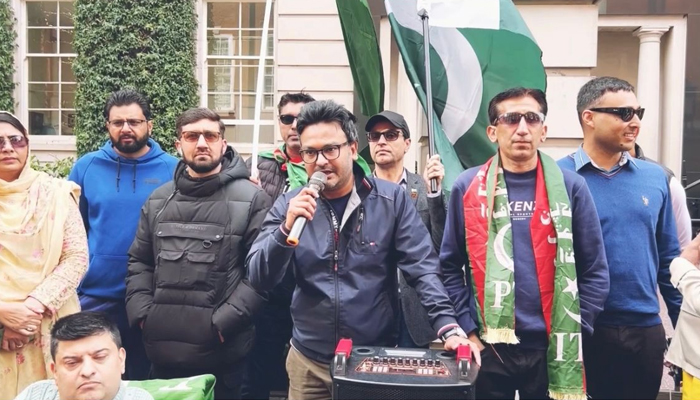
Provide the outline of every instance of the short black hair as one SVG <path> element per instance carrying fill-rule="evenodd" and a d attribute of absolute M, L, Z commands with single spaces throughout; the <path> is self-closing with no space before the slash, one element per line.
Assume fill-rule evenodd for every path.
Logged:
<path fill-rule="evenodd" d="M 220 117 L 219 114 L 208 108 L 190 108 L 184 112 L 177 118 L 176 123 L 177 136 L 180 138 L 182 133 L 182 127 L 186 125 L 194 123 L 206 119 L 214 122 L 218 122 L 219 126 L 219 133 L 223 136 L 225 132 L 225 126 Z"/>
<path fill-rule="evenodd" d="M 332 100 L 322 100 L 308 103 L 303 106 L 297 119 L 297 132 L 301 136 L 305 128 L 311 125 L 324 122 L 327 123 L 337 122 L 341 127 L 346 136 L 348 143 L 355 143 L 358 139 L 358 134 L 356 124 L 357 120 L 355 116 L 343 106 L 336 103 Z"/>
<path fill-rule="evenodd" d="M 122 348 L 122 343 L 119 331 L 117 325 L 109 317 L 106 313 L 100 312 L 85 311 L 69 315 L 61 318 L 56 322 L 51 331 L 51 335 L 50 350 L 52 358 L 55 360 L 58 344 L 64 341 L 73 341 L 105 333 L 110 334 L 117 348 Z"/>
<path fill-rule="evenodd" d="M 613 92 L 614 93 L 621 91 L 630 92 L 634 93 L 635 89 L 628 81 L 614 77 L 605 76 L 592 79 L 582 86 L 577 97 L 577 112 L 580 124 L 582 121 L 582 113 L 586 110 L 595 107 L 603 96 L 607 93 Z"/>
<path fill-rule="evenodd" d="M 104 119 L 109 121 L 109 114 L 112 107 L 127 106 L 133 104 L 137 104 L 141 109 L 146 120 L 151 120 L 152 117 L 148 98 L 138 91 L 131 89 L 124 89 L 111 93 L 106 102 L 103 112 Z"/>
<path fill-rule="evenodd" d="M 278 113 L 281 113 L 282 108 L 286 105 L 290 103 L 300 103 L 307 104 L 316 100 L 310 95 L 302 91 L 298 93 L 287 93 L 282 96 L 278 104 Z"/>
<path fill-rule="evenodd" d="M 540 112 L 546 116 L 548 112 L 548 107 L 545 93 L 541 89 L 517 87 L 509 89 L 498 94 L 490 101 L 488 109 L 489 124 L 494 124 L 499 115 L 498 106 L 503 102 L 510 99 L 519 98 L 527 96 L 531 97 L 537 101 L 540 108 Z"/>
<path fill-rule="evenodd" d="M 27 131 L 25 127 L 19 120 L 16 116 L 9 112 L 5 111 L 0 111 L 0 122 L 8 123 L 13 127 L 19 131 L 27 138 Z"/>

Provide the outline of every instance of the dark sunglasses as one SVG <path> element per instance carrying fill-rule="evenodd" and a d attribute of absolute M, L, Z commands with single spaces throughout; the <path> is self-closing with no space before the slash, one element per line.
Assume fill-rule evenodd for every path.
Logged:
<path fill-rule="evenodd" d="M 528 112 L 524 113 L 514 112 L 509 112 L 511 113 L 506 113 L 499 116 L 493 121 L 493 125 L 497 125 L 500 123 L 512 126 L 519 125 L 523 117 L 528 125 L 537 125 L 543 123 L 545 118 L 544 114 L 536 112 Z"/>
<path fill-rule="evenodd" d="M 399 137 L 403 135 L 402 131 L 398 130 L 388 130 L 380 132 L 376 131 L 372 131 L 367 133 L 367 137 L 369 142 L 378 142 L 383 134 L 386 141 L 396 141 Z"/>
<path fill-rule="evenodd" d="M 0 136 L 0 149 L 4 148 L 7 142 L 9 142 L 11 146 L 15 149 L 23 148 L 27 146 L 28 142 L 26 137 L 22 135 L 7 136 L 9 137 Z"/>
<path fill-rule="evenodd" d="M 636 113 L 638 117 L 641 121 L 645 112 L 644 108 L 635 109 L 631 107 L 623 107 L 621 108 L 591 108 L 590 111 L 605 113 L 615 115 L 619 117 L 622 121 L 627 122 L 631 121 Z"/>
<path fill-rule="evenodd" d="M 298 119 L 297 118 L 297 116 L 288 114 L 283 114 L 285 115 L 280 115 L 279 118 L 280 122 L 285 125 L 289 125 L 293 124 L 294 120 Z"/>
<path fill-rule="evenodd" d="M 200 132 L 196 131 L 186 131 L 182 133 L 181 138 L 183 141 L 192 143 L 198 141 L 200 136 L 204 136 L 205 141 L 209 143 L 215 143 L 220 139 L 221 135 L 219 132 L 207 131 Z"/>

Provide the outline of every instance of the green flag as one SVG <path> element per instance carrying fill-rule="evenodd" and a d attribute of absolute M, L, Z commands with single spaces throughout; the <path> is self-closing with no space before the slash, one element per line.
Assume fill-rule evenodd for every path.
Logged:
<path fill-rule="evenodd" d="M 366 0 L 336 0 L 338 10 L 347 53 L 357 95 L 361 104 L 361 110 L 364 115 L 370 116 L 383 111 L 384 89 L 384 82 L 381 57 L 374 25 L 368 4 Z"/>
<path fill-rule="evenodd" d="M 426 107 L 422 23 L 418 14 L 419 6 L 428 10 L 430 26 L 430 55 L 434 120 L 434 137 L 436 148 L 446 169 L 444 188 L 449 189 L 459 173 L 466 167 L 482 164 L 495 153 L 496 146 L 486 137 L 486 128 L 489 124 L 487 110 L 489 101 L 500 92 L 518 86 L 546 90 L 546 75 L 541 59 L 541 51 L 511 0 L 438 0 L 428 1 L 406 0 L 384 0 L 394 35 L 409 78 L 421 103 Z"/>

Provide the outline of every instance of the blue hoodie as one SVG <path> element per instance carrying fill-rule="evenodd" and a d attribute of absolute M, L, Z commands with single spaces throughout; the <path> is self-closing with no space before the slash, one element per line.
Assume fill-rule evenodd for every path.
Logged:
<path fill-rule="evenodd" d="M 172 180 L 178 159 L 164 152 L 154 140 L 149 139 L 150 151 L 138 159 L 128 159 L 120 157 L 113 148 L 110 140 L 100 150 L 86 154 L 77 161 L 70 174 L 69 180 L 76 182 L 81 188 L 80 209 L 88 236 L 89 252 L 89 268 L 77 291 L 82 294 L 112 300 L 123 300 L 125 296 L 125 281 L 128 257 L 127 253 L 134 239 L 142 206 L 153 191 L 160 186 Z"/>

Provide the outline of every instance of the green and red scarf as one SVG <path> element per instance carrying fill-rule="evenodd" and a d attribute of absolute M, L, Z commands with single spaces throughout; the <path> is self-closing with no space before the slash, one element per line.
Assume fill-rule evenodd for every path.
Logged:
<path fill-rule="evenodd" d="M 541 298 L 542 310 L 549 339 L 548 355 L 549 396 L 558 400 L 586 400 L 585 377 L 581 352 L 581 322 L 573 244 L 571 207 L 562 172 L 554 160 L 540 152 L 537 167 L 535 205 L 530 224 L 531 235 Z M 507 188 L 498 153 L 479 170 L 463 197 L 466 243 L 469 256 L 472 286 L 475 294 L 480 337 L 487 343 L 518 344 L 519 340 L 515 333 L 515 317 L 514 266 L 511 222 Z"/>
<path fill-rule="evenodd" d="M 306 185 L 308 178 L 304 163 L 301 157 L 289 158 L 285 150 L 285 146 L 284 144 L 273 150 L 262 151 L 258 155 L 263 158 L 275 160 L 280 166 L 281 170 L 286 172 L 289 180 L 289 186 L 288 190 L 292 190 L 299 187 Z M 366 161 L 358 154 L 358 159 L 354 161 L 361 167 L 367 176 L 371 175 L 371 171 Z"/>

